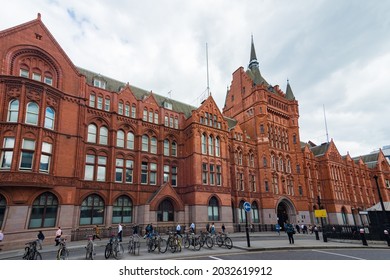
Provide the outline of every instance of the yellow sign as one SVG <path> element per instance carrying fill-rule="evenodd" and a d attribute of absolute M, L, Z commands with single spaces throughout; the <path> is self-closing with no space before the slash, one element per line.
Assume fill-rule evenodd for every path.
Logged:
<path fill-rule="evenodd" d="M 325 218 L 327 217 L 327 213 L 325 209 L 320 209 L 322 210 L 315 210 L 315 217 L 318 218 Z"/>

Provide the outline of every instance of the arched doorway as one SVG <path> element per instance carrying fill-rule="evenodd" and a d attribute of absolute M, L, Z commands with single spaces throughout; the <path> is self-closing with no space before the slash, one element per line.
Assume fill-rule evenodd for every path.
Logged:
<path fill-rule="evenodd" d="M 296 218 L 295 209 L 292 203 L 289 201 L 285 199 L 284 199 L 280 201 L 277 206 L 277 210 L 278 224 L 282 227 L 280 228 L 284 229 L 284 225 L 288 220 L 290 223 L 294 223 Z"/>

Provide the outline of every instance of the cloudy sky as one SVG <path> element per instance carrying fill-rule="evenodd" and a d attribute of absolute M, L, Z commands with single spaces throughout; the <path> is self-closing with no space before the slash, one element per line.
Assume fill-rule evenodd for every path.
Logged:
<path fill-rule="evenodd" d="M 32 1 L 14 0 L 3 3 L 0 21 L 1 30 L 35 19 L 40 12 L 43 22 L 66 52 L 75 65 L 177 100 L 197 106 L 207 89 L 206 44 L 208 48 L 209 82 L 212 95 L 222 111 L 227 87 L 231 84 L 232 73 L 242 65 L 246 70 L 249 62 L 251 35 L 253 36 L 262 75 L 271 84 L 285 89 L 288 79 L 300 106 L 300 123 L 301 141 L 310 141 L 319 144 L 327 140 L 324 117 L 325 110 L 329 138 L 334 140 L 342 156 L 349 152 L 353 157 L 369 153 L 390 143 L 390 123 L 388 119 L 390 100 L 390 1 L 290 0 L 207 0 L 188 1 L 174 0 L 158 1 L 114 0 L 38 0 Z"/>

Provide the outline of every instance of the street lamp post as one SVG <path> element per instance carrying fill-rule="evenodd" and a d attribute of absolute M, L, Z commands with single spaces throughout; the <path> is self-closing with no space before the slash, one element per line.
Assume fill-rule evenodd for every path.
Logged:
<path fill-rule="evenodd" d="M 385 227 L 388 226 L 388 221 L 386 212 L 384 204 L 381 193 L 380 188 L 378 182 L 378 177 L 379 176 L 375 175 L 372 177 L 375 179 L 378 195 L 380 202 L 382 210 L 382 213 L 384 220 Z"/>

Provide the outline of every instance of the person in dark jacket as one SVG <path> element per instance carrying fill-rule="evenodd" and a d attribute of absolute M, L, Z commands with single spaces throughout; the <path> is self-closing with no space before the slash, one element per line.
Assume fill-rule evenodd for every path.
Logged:
<path fill-rule="evenodd" d="M 293 225 L 287 221 L 286 220 L 286 224 L 285 229 L 289 239 L 289 243 L 292 244 L 294 244 L 294 238 L 293 236 L 295 232 Z"/>

